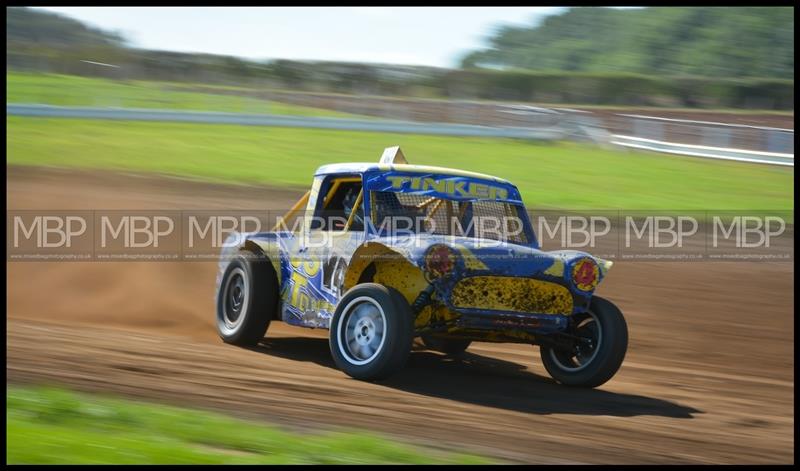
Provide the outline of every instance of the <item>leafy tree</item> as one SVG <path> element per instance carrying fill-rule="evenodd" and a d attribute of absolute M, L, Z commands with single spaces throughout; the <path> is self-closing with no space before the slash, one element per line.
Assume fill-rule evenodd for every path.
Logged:
<path fill-rule="evenodd" d="M 606 72 L 627 72 L 651 75 L 691 75 L 735 78 L 756 77 L 794 79 L 794 9 L 790 7 L 657 7 L 624 10 L 605 8 L 579 7 L 570 9 L 562 14 L 548 17 L 535 27 L 506 27 L 499 29 L 491 39 L 488 49 L 471 53 L 462 60 L 462 67 L 518 68 L 542 71 Z"/>
<path fill-rule="evenodd" d="M 22 7 L 7 7 L 7 40 L 8 44 L 23 43 L 29 46 L 38 45 L 64 49 L 75 47 L 100 46 L 122 46 L 126 43 L 121 33 L 105 31 L 88 26 L 81 22 L 59 14 Z"/>

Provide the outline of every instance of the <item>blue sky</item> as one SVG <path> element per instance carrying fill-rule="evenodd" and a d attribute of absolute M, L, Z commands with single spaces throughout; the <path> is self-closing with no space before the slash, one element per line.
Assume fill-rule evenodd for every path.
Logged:
<path fill-rule="evenodd" d="M 284 59 L 350 61 L 455 67 L 464 53 L 487 46 L 487 39 L 500 25 L 531 25 L 548 15 L 564 11 L 559 7 L 229 7 L 40 7 L 46 10 L 58 12 L 98 27 L 122 32 L 134 46 L 143 48 L 231 55 L 254 59 Z"/>

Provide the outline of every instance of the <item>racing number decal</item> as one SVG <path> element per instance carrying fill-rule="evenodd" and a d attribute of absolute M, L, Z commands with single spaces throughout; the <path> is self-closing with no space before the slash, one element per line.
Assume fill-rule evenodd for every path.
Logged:
<path fill-rule="evenodd" d="M 315 277 L 320 269 L 320 263 L 316 260 L 306 260 L 292 259 L 291 262 L 292 269 L 291 280 L 290 304 L 298 309 L 302 312 L 306 312 L 312 303 L 306 287 L 311 279 Z"/>
<path fill-rule="evenodd" d="M 344 280 L 344 275 L 347 265 L 343 258 L 334 255 L 327 261 L 323 270 L 323 277 L 322 288 L 334 295 L 337 300 L 341 297 L 341 291 Z"/>
<path fill-rule="evenodd" d="M 283 295 L 289 298 L 285 304 L 284 318 L 290 323 L 297 323 L 301 325 L 313 327 L 327 327 L 327 323 L 335 308 L 321 288 L 322 280 L 322 267 L 319 260 L 297 258 L 290 261 L 291 267 L 291 281 Z M 292 318 L 297 320 L 292 322 Z"/>

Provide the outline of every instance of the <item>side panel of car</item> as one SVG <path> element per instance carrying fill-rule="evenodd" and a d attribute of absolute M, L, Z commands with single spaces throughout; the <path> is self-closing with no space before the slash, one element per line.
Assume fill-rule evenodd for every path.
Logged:
<path fill-rule="evenodd" d="M 313 233 L 307 238 L 298 238 L 287 242 L 282 259 L 284 281 L 281 292 L 282 310 L 282 319 L 289 324 L 317 328 L 327 328 L 336 306 L 343 293 L 344 274 L 352 254 L 355 250 L 353 246 L 363 241 L 363 234 L 357 233 L 330 234 Z M 329 242 L 321 242 L 325 238 L 329 238 Z"/>
<path fill-rule="evenodd" d="M 293 325 L 316 328 L 328 328 L 336 306 L 343 293 L 344 274 L 352 254 L 364 239 L 364 229 L 350 230 L 353 226 L 355 217 L 346 212 L 341 214 L 344 220 L 337 220 L 335 211 L 329 211 L 332 203 L 340 203 L 354 212 L 363 204 L 363 195 L 355 198 L 361 187 L 361 177 L 352 175 L 333 175 L 325 178 L 315 176 L 303 221 L 295 237 L 283 240 L 281 251 L 282 284 L 281 291 L 281 316 L 284 321 Z M 345 202 L 336 196 L 338 192 L 347 191 L 347 185 L 351 185 L 350 202 Z"/>

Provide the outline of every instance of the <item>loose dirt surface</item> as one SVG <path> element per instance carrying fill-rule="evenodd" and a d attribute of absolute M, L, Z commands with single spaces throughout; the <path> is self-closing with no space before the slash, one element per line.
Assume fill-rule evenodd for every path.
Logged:
<path fill-rule="evenodd" d="M 479 453 L 518 462 L 547 463 L 794 463 L 793 265 L 789 263 L 691 262 L 617 262 L 599 293 L 620 305 L 629 324 L 630 347 L 623 367 L 609 383 L 593 391 L 562 387 L 550 381 L 533 346 L 475 343 L 460 360 L 415 347 L 407 369 L 392 379 L 378 383 L 357 382 L 334 368 L 328 349 L 326 331 L 300 329 L 273 322 L 259 347 L 246 350 L 221 343 L 213 327 L 215 264 L 207 262 L 7 262 L 7 382 L 63 384 L 79 390 L 110 392 L 176 404 L 214 409 L 295 427 L 327 428 L 348 427 L 371 430 L 420 444 Z M 8 209 L 252 209 L 285 208 L 302 193 L 259 188 L 233 187 L 155 177 L 8 167 Z"/>

